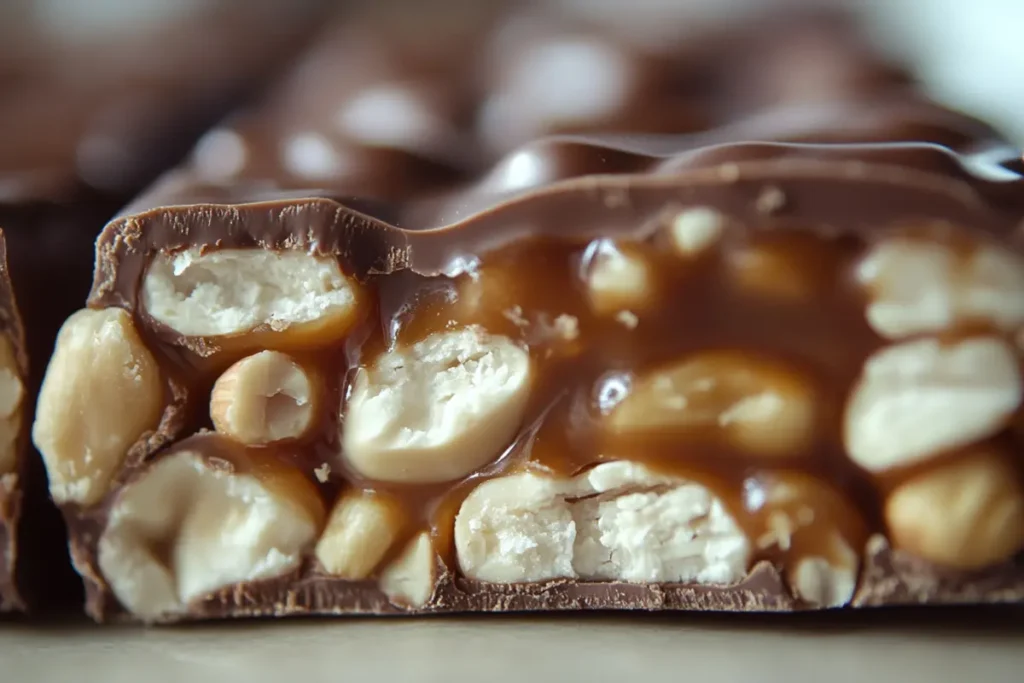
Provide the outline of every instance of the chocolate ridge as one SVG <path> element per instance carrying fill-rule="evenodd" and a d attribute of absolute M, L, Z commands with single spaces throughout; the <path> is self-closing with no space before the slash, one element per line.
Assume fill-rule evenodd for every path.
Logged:
<path fill-rule="evenodd" d="M 573 239 L 601 236 L 632 237 L 653 229 L 669 206 L 706 205 L 772 230 L 780 226 L 774 219 L 799 219 L 799 228 L 870 236 L 898 221 L 954 224 L 1019 250 L 1024 248 L 1024 178 L 984 157 L 961 154 L 935 144 L 835 145 L 740 143 L 699 148 L 666 157 L 643 155 L 651 166 L 647 173 L 580 175 L 498 201 L 462 219 L 438 225 L 400 226 L 350 207 L 327 190 L 290 191 L 281 198 L 262 198 L 258 201 L 217 203 L 215 197 L 194 200 L 182 191 L 185 178 L 171 175 L 158 185 L 145 203 L 109 223 L 99 237 L 90 307 L 118 306 L 138 310 L 137 292 L 148 261 L 157 251 L 173 252 L 190 247 L 308 248 L 312 253 L 337 255 L 346 272 L 360 279 L 407 269 L 426 276 L 447 271 L 454 257 L 479 254 L 531 235 Z M 785 202 L 768 215 L 757 200 L 765 189 L 780 190 Z M 579 143 L 592 152 L 595 143 Z M 984 176 L 976 165 L 985 162 Z"/>

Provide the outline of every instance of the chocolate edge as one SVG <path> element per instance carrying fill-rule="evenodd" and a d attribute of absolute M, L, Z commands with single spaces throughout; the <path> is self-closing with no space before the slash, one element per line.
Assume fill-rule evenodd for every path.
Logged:
<path fill-rule="evenodd" d="M 24 410 L 19 436 L 16 442 L 16 471 L 0 476 L 0 611 L 22 611 L 27 607 L 19 586 L 17 569 L 19 557 L 18 548 L 19 525 L 21 521 L 22 501 L 22 489 L 27 473 L 27 439 Z M 21 381 L 25 383 L 28 372 L 28 360 L 25 346 L 24 331 L 8 268 L 5 234 L 0 229 L 0 333 L 10 340 L 21 377 Z"/>

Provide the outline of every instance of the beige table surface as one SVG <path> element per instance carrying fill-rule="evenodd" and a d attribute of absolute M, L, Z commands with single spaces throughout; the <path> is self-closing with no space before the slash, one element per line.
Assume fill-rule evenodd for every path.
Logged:
<path fill-rule="evenodd" d="M 0 680 L 4 683 L 54 681 L 62 683 L 197 681 L 295 681 L 431 681 L 489 683 L 540 683 L 546 681 L 650 681 L 770 683 L 774 681 L 875 682 L 1024 683 L 1024 607 L 1013 611 L 953 611 L 905 613 L 848 614 L 826 618 L 690 615 L 643 615 L 397 619 L 302 620 L 283 623 L 254 622 L 153 629 L 74 624 L 39 626 L 0 623 Z"/>

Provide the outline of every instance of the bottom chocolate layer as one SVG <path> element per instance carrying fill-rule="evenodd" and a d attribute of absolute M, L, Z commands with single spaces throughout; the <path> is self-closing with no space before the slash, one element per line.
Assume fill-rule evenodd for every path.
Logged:
<path fill-rule="evenodd" d="M 764 561 L 755 566 L 743 582 L 730 586 L 678 584 L 642 584 L 562 580 L 523 584 L 497 584 L 468 580 L 452 573 L 438 560 L 436 585 L 428 603 L 419 609 L 396 604 L 372 581 L 344 581 L 322 576 L 292 577 L 236 585 L 216 592 L 192 605 L 186 615 L 174 617 L 174 621 L 259 617 L 536 612 L 613 610 L 744 612 L 796 612 L 816 609 L 795 598 L 774 566 Z M 859 587 L 848 609 L 889 606 L 1024 603 L 1024 558 L 979 573 L 946 572 L 907 554 L 891 550 L 882 536 L 869 539 Z M 132 621 L 93 570 L 87 553 L 79 546 L 74 553 L 78 569 L 87 577 L 87 613 L 98 621 Z"/>

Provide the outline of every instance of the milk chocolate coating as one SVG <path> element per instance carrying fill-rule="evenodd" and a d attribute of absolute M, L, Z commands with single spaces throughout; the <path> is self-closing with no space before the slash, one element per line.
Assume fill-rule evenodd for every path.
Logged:
<path fill-rule="evenodd" d="M 841 241 L 844 236 L 871 241 L 901 224 L 943 222 L 957 226 L 969 236 L 1024 254 L 1024 177 L 1011 170 L 1015 153 L 995 147 L 968 154 L 933 144 L 820 144 L 736 143 L 691 148 L 689 138 L 676 138 L 680 152 L 669 153 L 670 138 L 632 140 L 628 148 L 620 140 L 593 138 L 539 140 L 548 164 L 573 170 L 538 187 L 514 193 L 487 193 L 478 184 L 448 196 L 445 202 L 484 207 L 457 221 L 439 224 L 436 215 L 415 221 L 404 217 L 429 215 L 420 202 L 351 205 L 331 197 L 330 189 L 253 195 L 254 202 L 243 201 L 244 189 L 194 184 L 186 172 L 169 176 L 131 211 L 108 225 L 98 241 L 96 275 L 89 306 L 127 308 L 159 347 L 177 349 L 174 373 L 187 371 L 194 361 L 218 350 L 215 342 L 183 337 L 159 325 L 142 308 L 139 288 L 151 257 L 192 247 L 283 249 L 298 248 L 337 257 L 346 272 L 364 281 L 406 271 L 428 276 L 449 271 L 454 261 L 541 237 L 575 240 L 643 237 L 671 206 L 708 206 L 736 219 L 751 231 L 802 230 Z M 738 585 L 728 587 L 563 580 L 535 584 L 495 585 L 466 580 L 450 566 L 438 565 L 440 581 L 424 612 L 609 609 L 790 611 L 809 607 L 792 594 L 774 566 L 762 562 Z M 1024 565 L 1018 560 L 975 573 L 948 571 L 890 549 L 883 536 L 869 541 L 853 606 L 947 603 L 1015 602 L 1024 599 Z M 272 580 L 229 587 L 191 606 L 186 620 L 231 616 L 409 612 L 390 603 L 371 582 L 351 582 L 325 576 L 309 563 L 293 574 Z M 181 384 L 157 434 L 133 448 L 107 499 L 92 510 L 66 506 L 76 566 L 86 579 L 89 613 L 99 620 L 122 614 L 96 567 L 96 544 L 119 487 L 132 481 L 163 448 L 184 436 L 189 386 Z M 593 175 L 604 159 L 614 159 L 619 173 Z M 761 199 L 767 187 L 785 200 L 767 207 Z M 641 153 L 645 144 L 658 153 Z"/>

